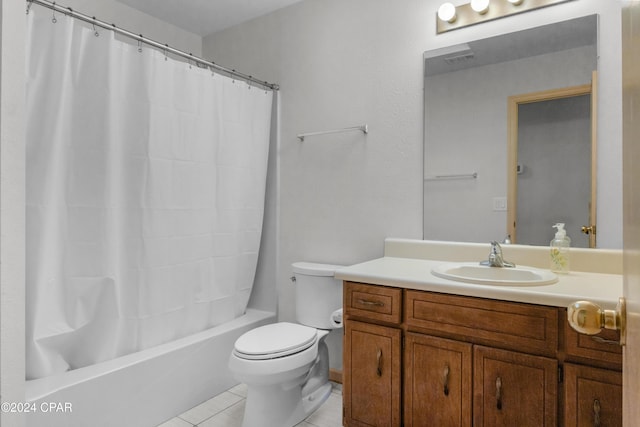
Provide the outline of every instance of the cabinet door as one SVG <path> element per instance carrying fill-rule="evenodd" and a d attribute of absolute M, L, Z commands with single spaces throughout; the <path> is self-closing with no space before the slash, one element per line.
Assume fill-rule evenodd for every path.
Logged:
<path fill-rule="evenodd" d="M 343 389 L 344 411 L 344 420 L 345 426 L 361 426 L 392 427 L 401 426 L 401 329 L 348 320 L 345 322 L 344 367 L 345 371 Z"/>
<path fill-rule="evenodd" d="M 620 372 L 569 364 L 565 364 L 565 387 L 564 392 L 565 400 L 565 427 L 611 427 L 622 426 L 622 376 Z"/>
<path fill-rule="evenodd" d="M 479 346 L 475 346 L 474 351 L 474 426 L 499 427 L 543 427 L 555 427 L 557 423 L 557 392 L 558 388 L 557 371 L 557 361 L 553 359 Z"/>
<path fill-rule="evenodd" d="M 427 426 L 450 427 L 471 426 L 472 379 L 472 344 L 412 333 L 407 333 L 405 338 L 404 409 L 404 426 L 409 427 Z"/>

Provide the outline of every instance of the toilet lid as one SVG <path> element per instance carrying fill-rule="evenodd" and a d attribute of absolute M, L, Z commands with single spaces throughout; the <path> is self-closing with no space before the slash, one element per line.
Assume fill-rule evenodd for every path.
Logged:
<path fill-rule="evenodd" d="M 302 351 L 312 346 L 317 341 L 317 330 L 314 328 L 286 322 L 280 322 L 259 327 L 244 334 L 235 342 L 235 352 L 238 357 L 256 360 L 269 359 L 282 357 Z"/>

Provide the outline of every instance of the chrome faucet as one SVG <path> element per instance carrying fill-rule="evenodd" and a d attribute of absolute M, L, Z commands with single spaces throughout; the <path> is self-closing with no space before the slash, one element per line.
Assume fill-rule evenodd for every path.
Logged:
<path fill-rule="evenodd" d="M 515 267 L 515 264 L 504 260 L 501 245 L 496 241 L 491 241 L 491 249 L 488 260 L 480 262 L 480 264 L 492 267 L 507 267 L 511 268 Z"/>

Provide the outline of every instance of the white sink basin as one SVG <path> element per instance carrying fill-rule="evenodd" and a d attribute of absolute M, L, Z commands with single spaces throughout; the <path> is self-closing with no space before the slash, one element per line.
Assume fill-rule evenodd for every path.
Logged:
<path fill-rule="evenodd" d="M 447 263 L 441 264 L 432 269 L 432 274 L 439 277 L 462 282 L 486 285 L 519 286 L 535 286 L 552 284 L 558 281 L 557 275 L 548 270 L 544 270 L 531 267 L 519 266 L 512 268 L 502 267 L 492 267 L 481 265 L 478 262 L 472 263 Z"/>

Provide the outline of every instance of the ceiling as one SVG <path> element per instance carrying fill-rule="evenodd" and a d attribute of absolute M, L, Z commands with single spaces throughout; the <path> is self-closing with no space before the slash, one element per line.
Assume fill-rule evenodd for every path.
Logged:
<path fill-rule="evenodd" d="M 298 2 L 302 0 L 183 0 L 179 1 L 173 0 L 116 0 L 131 7 L 188 31 L 199 35 L 204 36 L 269 13 Z"/>

